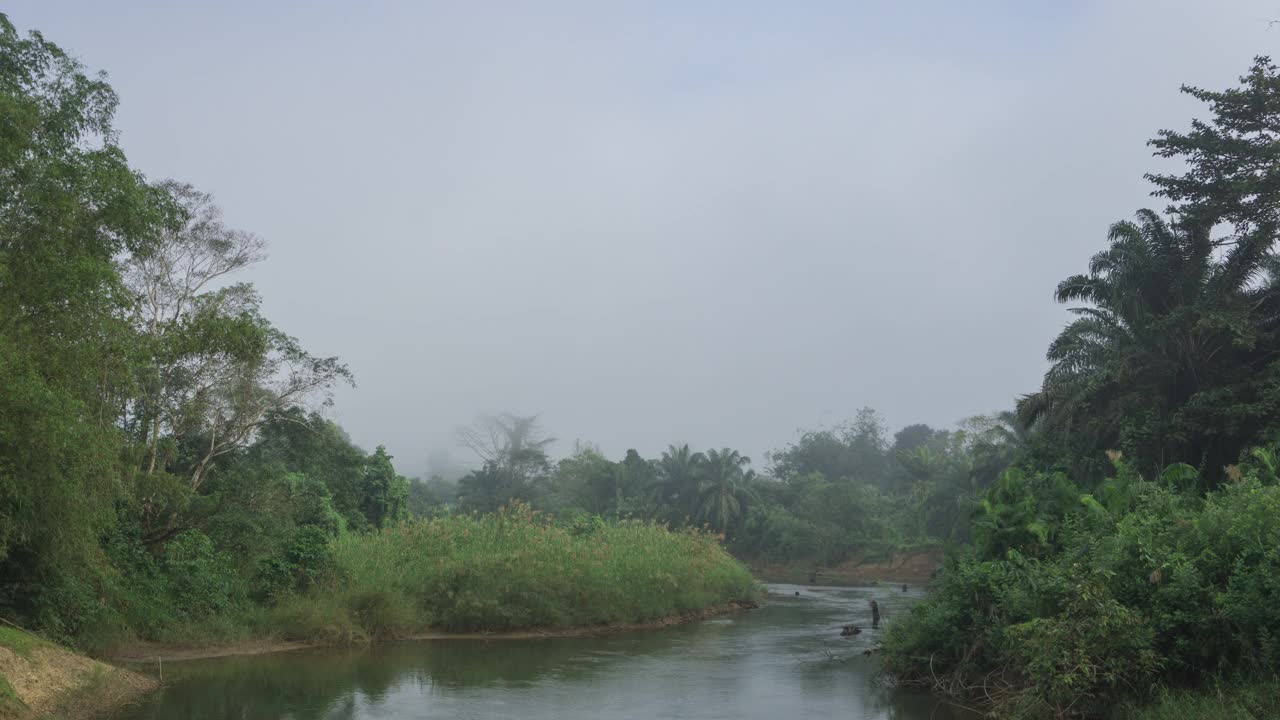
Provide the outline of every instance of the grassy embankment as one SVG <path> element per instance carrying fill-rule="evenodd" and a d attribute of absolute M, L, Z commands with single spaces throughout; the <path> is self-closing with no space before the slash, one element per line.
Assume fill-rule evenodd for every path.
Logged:
<path fill-rule="evenodd" d="M 264 619 L 281 638 L 343 642 L 402 636 L 429 629 L 484 632 L 621 623 L 640 623 L 758 596 L 759 588 L 748 571 L 723 550 L 714 536 L 694 531 L 672 531 L 658 525 L 635 522 L 601 523 L 566 528 L 519 507 L 483 517 L 462 516 L 405 525 L 373 534 L 345 536 L 334 543 L 335 580 L 325 589 L 290 599 L 265 613 Z"/>
<path fill-rule="evenodd" d="M 241 611 L 172 629 L 154 640 L 188 646 L 268 640 L 331 644 L 354 643 L 441 631 L 484 633 L 652 622 L 757 598 L 761 589 L 747 569 L 725 552 L 716 536 L 694 530 L 671 530 L 656 524 L 627 521 L 564 526 L 522 507 L 483 516 L 458 516 L 411 523 L 370 534 L 346 535 L 331 542 L 331 569 L 313 590 L 280 598 L 273 606 L 248 606 Z"/>
<path fill-rule="evenodd" d="M 42 718 L 69 720 L 94 717 L 110 708 L 119 707 L 157 686 L 155 681 L 142 675 L 113 667 L 74 653 L 48 641 L 14 628 L 0 625 L 0 718 L 19 720 Z"/>
<path fill-rule="evenodd" d="M 723 550 L 716 536 L 696 531 L 674 531 L 651 523 L 596 521 L 566 528 L 522 507 L 487 516 L 460 516 L 408 524 L 371 534 L 342 536 L 330 545 L 332 566 L 323 581 L 308 592 L 284 596 L 273 606 L 242 605 L 238 611 L 167 629 L 158 639 L 196 649 L 174 654 L 149 645 L 138 648 L 136 660 L 202 656 L 201 647 L 234 642 L 252 653 L 308 644 L 356 643 L 442 631 L 477 633 L 640 624 L 688 616 L 758 597 L 761 589 L 747 570 Z M 0 718 L 83 718 L 131 699 L 154 685 L 153 680 L 83 657 L 22 631 L 0 625 Z"/>

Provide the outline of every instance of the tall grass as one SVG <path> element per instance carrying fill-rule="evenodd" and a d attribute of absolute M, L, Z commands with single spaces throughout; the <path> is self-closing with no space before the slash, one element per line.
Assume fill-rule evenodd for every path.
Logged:
<path fill-rule="evenodd" d="M 401 635 L 427 628 L 461 631 L 493 631 L 647 621 L 759 595 L 759 588 L 745 567 L 728 555 L 713 535 L 693 530 L 674 531 L 652 523 L 625 521 L 564 527 L 520 505 L 493 515 L 449 517 L 406 524 L 371 534 L 346 536 L 334 542 L 337 572 L 329 586 L 287 603 L 270 615 L 281 636 L 336 641 Z"/>
<path fill-rule="evenodd" d="M 1197 689 L 1166 689 L 1144 702 L 1125 704 L 1110 715 L 1118 720 L 1269 720 L 1280 716 L 1280 677 L 1259 676 L 1228 681 L 1217 681 Z"/>

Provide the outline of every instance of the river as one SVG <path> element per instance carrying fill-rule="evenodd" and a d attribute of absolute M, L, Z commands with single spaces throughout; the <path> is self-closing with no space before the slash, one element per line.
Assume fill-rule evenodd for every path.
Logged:
<path fill-rule="evenodd" d="M 757 610 L 667 629 L 590 637 L 487 641 L 477 640 L 407 641 L 356 648 L 310 650 L 263 656 L 225 658 L 166 664 L 166 687 L 120 716 L 124 720 L 277 720 L 398 720 L 412 718 L 602 720 L 626 718 L 739 719 L 847 718 L 873 720 L 957 720 L 975 717 L 952 709 L 926 694 L 891 690 L 877 680 L 878 662 L 863 652 L 876 646 L 880 631 L 871 628 L 869 600 L 878 600 L 884 626 L 918 600 L 923 591 L 896 587 L 837 588 L 771 585 L 768 600 Z M 847 638 L 839 637 L 842 624 L 857 624 L 863 633 Z"/>

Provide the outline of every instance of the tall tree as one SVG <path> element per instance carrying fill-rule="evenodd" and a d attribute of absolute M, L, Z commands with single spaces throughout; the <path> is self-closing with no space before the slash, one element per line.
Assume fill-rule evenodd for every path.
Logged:
<path fill-rule="evenodd" d="M 721 450 L 711 450 L 707 452 L 701 470 L 697 514 L 698 518 L 720 532 L 728 532 L 745 514 L 751 495 L 750 487 L 755 473 L 749 468 L 750 460 L 736 451 L 726 448 Z"/>
<path fill-rule="evenodd" d="M 1212 120 L 1193 120 L 1190 132 L 1163 130 L 1151 143 L 1158 155 L 1187 161 L 1185 173 L 1147 175 L 1156 186 L 1155 195 L 1171 199 L 1169 221 L 1147 209 L 1138 213 L 1137 221 L 1112 225 L 1109 248 L 1093 257 L 1087 274 L 1070 277 L 1058 286 L 1057 300 L 1086 304 L 1072 310 L 1077 316 L 1048 349 L 1051 365 L 1041 390 L 1018 403 L 1023 423 L 1040 422 L 1070 458 L 1084 454 L 1088 463 L 1075 474 L 1097 474 L 1106 468 L 1102 452 L 1120 448 L 1145 472 L 1154 476 L 1167 464 L 1183 462 L 1203 467 L 1202 478 L 1212 486 L 1243 449 L 1279 428 L 1280 400 L 1280 259 L 1274 251 L 1280 212 L 1280 73 L 1268 58 L 1259 57 L 1239 88 L 1215 92 L 1184 86 L 1183 91 L 1209 104 Z"/>
<path fill-rule="evenodd" d="M 659 505 L 670 509 L 668 520 L 674 524 L 680 524 L 687 518 L 693 518 L 698 511 L 699 487 L 702 466 L 706 458 L 702 453 L 692 451 L 686 443 L 680 446 L 670 445 L 657 462 L 657 480 L 656 489 Z"/>
<path fill-rule="evenodd" d="M 136 254 L 128 260 L 126 278 L 136 298 L 134 321 L 147 346 L 147 362 L 144 366 L 141 397 L 136 405 L 137 436 L 148 448 L 144 462 L 147 472 L 154 472 L 160 463 L 159 446 L 162 433 L 185 439 L 192 456 L 186 470 L 191 490 L 198 491 L 215 459 L 249 445 L 259 429 L 280 411 L 317 400 L 327 404 L 329 391 L 337 382 L 351 382 L 351 371 L 335 357 L 318 358 L 305 351 L 297 340 L 278 330 L 259 313 L 260 300 L 252 285 L 241 283 L 215 287 L 215 283 L 263 258 L 263 243 L 257 236 L 225 226 L 211 197 L 185 184 L 170 182 L 161 185 L 177 209 L 177 222 L 161 236 L 148 254 Z"/>
<path fill-rule="evenodd" d="M 177 222 L 163 232 L 149 253 L 132 255 L 125 264 L 125 280 L 136 295 L 135 322 L 146 346 L 146 363 L 140 363 L 141 389 L 135 406 L 137 439 L 148 448 L 143 461 L 148 473 L 157 471 L 161 438 L 182 428 L 182 415 L 210 377 L 217 375 L 218 362 L 252 360 L 259 350 L 257 328 L 243 316 L 248 287 L 239 285 L 236 292 L 217 292 L 207 295 L 210 284 L 263 258 L 263 241 L 254 235 L 227 227 L 221 220 L 221 211 L 210 196 L 189 185 L 170 181 L 159 186 L 174 199 L 178 212 Z"/>
<path fill-rule="evenodd" d="M 118 98 L 101 76 L 90 76 L 79 62 L 35 32 L 22 38 L 7 17 L 0 13 L 0 486 L 0 598 L 13 598 L 50 587 L 53 568 L 87 564 L 95 554 L 97 537 L 113 521 L 112 504 L 123 490 L 116 408 L 129 393 L 128 362 L 135 352 L 134 338 L 122 317 L 128 302 L 115 259 L 124 253 L 147 253 L 170 215 L 163 194 L 152 189 L 127 163 L 111 126 Z"/>
<path fill-rule="evenodd" d="M 408 480 L 397 474 L 385 447 L 380 445 L 366 460 L 363 476 L 361 480 L 361 509 L 370 526 L 377 528 L 390 526 L 406 517 L 409 488 Z"/>
<path fill-rule="evenodd" d="M 484 417 L 472 425 L 458 428 L 457 437 L 460 444 L 471 450 L 485 463 L 493 463 L 518 478 L 528 481 L 536 477 L 545 475 L 551 469 L 547 449 L 556 439 L 545 434 L 538 421 L 538 415 L 520 416 L 510 413 L 504 413 L 499 415 Z"/>
<path fill-rule="evenodd" d="M 1135 222 L 1117 222 L 1110 231 L 1111 247 L 1092 258 L 1089 274 L 1074 276 L 1060 283 L 1056 298 L 1061 302 L 1081 301 L 1088 305 L 1071 310 L 1079 316 L 1052 343 L 1047 354 L 1051 364 L 1041 390 L 1020 400 L 1018 410 L 1023 424 L 1041 423 L 1048 433 L 1079 438 L 1098 470 L 1106 449 L 1123 449 L 1152 474 L 1175 461 L 1203 466 L 1210 482 L 1221 477 L 1222 469 L 1274 422 L 1280 411 L 1280 367 L 1273 361 L 1280 349 L 1280 296 L 1270 227 L 1253 230 L 1267 239 L 1239 244 L 1223 255 L 1216 254 L 1207 226 L 1171 226 L 1150 210 L 1143 210 Z M 1250 248 L 1266 247 L 1264 254 Z"/>
<path fill-rule="evenodd" d="M 1211 227 L 1223 222 L 1231 225 L 1231 233 L 1221 243 L 1264 242 L 1268 234 L 1255 232 L 1264 227 L 1275 228 L 1280 219 L 1280 72 L 1268 56 L 1257 57 L 1248 73 L 1240 78 L 1241 86 L 1218 92 L 1183 85 L 1182 92 L 1208 104 L 1213 115 L 1209 121 L 1192 120 L 1190 131 L 1161 130 L 1150 143 L 1157 156 L 1185 160 L 1189 167 L 1183 173 L 1145 175 L 1156 187 L 1155 195 L 1172 201 L 1169 211 L 1184 225 Z"/>

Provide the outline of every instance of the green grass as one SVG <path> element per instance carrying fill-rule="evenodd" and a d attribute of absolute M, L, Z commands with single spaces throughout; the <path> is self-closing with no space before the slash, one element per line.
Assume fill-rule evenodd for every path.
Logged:
<path fill-rule="evenodd" d="M 7 702 L 17 702 L 17 697 L 16 693 L 4 675 L 0 674 L 0 708 L 4 707 L 2 703 Z"/>
<path fill-rule="evenodd" d="M 8 625 L 0 624 L 0 647 L 4 647 L 25 658 L 29 658 L 32 648 L 48 645 L 51 644 L 33 635 Z"/>
<path fill-rule="evenodd" d="M 696 531 L 673 531 L 655 524 L 631 521 L 604 524 L 579 534 L 525 508 L 515 508 L 490 516 L 462 516 L 412 523 L 372 534 L 345 536 L 334 543 L 338 579 L 328 588 L 288 601 L 258 620 L 275 626 L 277 636 L 293 639 L 319 639 L 338 642 L 402 635 L 427 628 L 463 631 L 494 631 L 648 621 L 759 595 L 759 587 L 745 567 L 724 552 L 716 536 Z"/>
<path fill-rule="evenodd" d="M 1269 720 L 1280 717 L 1280 676 L 1219 683 L 1196 689 L 1164 689 L 1155 698 L 1143 703 L 1130 703 L 1119 708 L 1111 715 L 1117 720 Z"/>
<path fill-rule="evenodd" d="M 16 693 L 4 675 L 0 673 L 0 718 L 20 717 L 26 712 L 27 708 L 16 695 Z"/>

